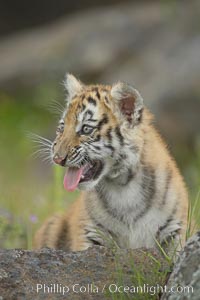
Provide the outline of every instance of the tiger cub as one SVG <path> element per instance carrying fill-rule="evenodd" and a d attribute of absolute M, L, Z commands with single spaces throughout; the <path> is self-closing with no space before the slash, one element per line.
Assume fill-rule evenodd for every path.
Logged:
<path fill-rule="evenodd" d="M 83 250 L 95 244 L 106 245 L 110 239 L 121 248 L 155 247 L 158 242 L 162 244 L 172 238 L 184 242 L 186 229 L 188 197 L 185 185 L 174 160 L 169 153 L 164 143 L 152 124 L 152 116 L 143 103 L 142 97 L 134 87 L 122 82 L 118 82 L 112 86 L 104 85 L 84 85 L 69 73 L 64 81 L 67 92 L 67 104 L 56 132 L 57 136 L 52 145 L 52 155 L 53 161 L 66 169 L 64 180 L 64 187 L 67 191 L 82 190 L 80 197 L 73 204 L 66 214 L 53 216 L 44 223 L 35 236 L 35 248 L 46 247 L 75 251 Z"/>

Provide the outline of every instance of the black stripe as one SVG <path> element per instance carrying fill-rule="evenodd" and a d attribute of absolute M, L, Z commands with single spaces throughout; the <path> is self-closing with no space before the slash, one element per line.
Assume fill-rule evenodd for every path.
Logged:
<path fill-rule="evenodd" d="M 94 105 L 95 107 L 96 105 L 96 100 L 91 97 L 88 97 L 88 102 Z"/>
<path fill-rule="evenodd" d="M 97 88 L 96 95 L 99 100 L 100 100 L 100 94 Z"/>
<path fill-rule="evenodd" d="M 118 125 L 115 129 L 116 136 L 118 137 L 121 147 L 122 146 L 124 145 L 124 139 L 120 131 L 120 129 Z"/>
<path fill-rule="evenodd" d="M 99 91 L 97 87 L 93 88 L 92 90 L 96 92 L 96 95 L 99 100 L 100 100 L 100 95 Z"/>
<path fill-rule="evenodd" d="M 93 175 L 93 179 L 97 179 L 102 172 L 103 168 L 104 168 L 104 164 L 102 162 L 101 164 L 98 169 L 98 170 L 95 171 Z"/>
<path fill-rule="evenodd" d="M 106 193 L 104 193 L 100 185 L 99 185 L 95 188 L 99 198 L 100 198 L 102 204 L 104 208 L 109 215 L 115 219 L 116 219 L 125 224 L 126 224 L 126 221 L 124 219 L 124 215 L 126 220 L 126 214 L 127 213 L 124 213 L 120 214 L 118 210 L 116 208 L 112 207 L 110 207 L 109 202 L 109 200 L 107 198 Z"/>
<path fill-rule="evenodd" d="M 143 167 L 143 177 L 142 186 L 142 190 L 146 193 L 145 200 L 149 202 L 149 200 L 152 200 L 155 193 L 155 172 L 152 166 L 148 165 L 144 166 Z"/>
<path fill-rule="evenodd" d="M 85 104 L 82 104 L 82 110 L 83 112 L 86 108 Z"/>
<path fill-rule="evenodd" d="M 109 230 L 110 229 L 105 228 L 103 224 L 99 223 L 99 219 L 98 222 L 93 214 L 93 210 L 92 212 L 90 209 L 88 210 L 89 216 L 93 224 L 96 231 L 97 231 L 97 235 L 99 230 L 102 234 L 105 234 L 105 236 L 108 234 L 114 238 L 114 237 L 117 238 L 115 234 L 114 235 L 113 231 Z M 100 242 L 95 240 L 95 237 L 88 237 L 87 235 L 91 233 L 91 231 L 87 229 L 85 229 L 85 234 L 88 239 L 92 242 L 94 241 L 98 243 L 96 244 L 103 245 Z M 103 235 L 100 237 L 103 238 Z"/>
<path fill-rule="evenodd" d="M 134 218 L 134 222 L 136 222 L 146 214 L 150 208 L 152 206 L 154 197 L 156 192 L 156 180 L 155 173 L 154 169 L 150 166 L 146 165 L 148 166 L 144 166 L 142 170 L 143 174 L 143 178 L 141 188 L 141 193 L 143 196 L 143 201 L 145 205 L 145 208 L 139 212 L 137 216 Z"/>
<path fill-rule="evenodd" d="M 70 159 L 70 160 L 74 161 L 77 157 L 78 155 L 79 157 L 80 151 L 78 151 L 74 154 L 73 155 Z"/>
<path fill-rule="evenodd" d="M 108 116 L 105 114 L 103 114 L 103 117 L 99 122 L 97 126 L 98 129 L 100 130 L 101 129 L 103 125 L 108 123 Z"/>
<path fill-rule="evenodd" d="M 105 96 L 105 101 L 107 104 L 108 105 L 109 105 L 109 101 L 107 96 Z"/>
<path fill-rule="evenodd" d="M 82 155 L 79 155 L 77 156 L 74 158 L 73 158 L 72 162 L 73 164 L 77 164 L 78 165 L 81 161 L 82 163 L 83 157 Z"/>
<path fill-rule="evenodd" d="M 112 129 L 113 128 L 109 127 L 106 133 L 106 137 L 107 137 L 109 142 L 112 142 L 112 134 L 111 136 Z"/>
<path fill-rule="evenodd" d="M 92 119 L 94 113 L 90 110 L 89 109 L 85 111 L 83 117 L 83 123 L 85 121 L 86 117 L 88 117 L 89 114 L 89 118 Z"/>
<path fill-rule="evenodd" d="M 89 120 L 88 118 L 88 121 L 93 122 L 97 122 L 99 120 L 90 118 Z"/>
<path fill-rule="evenodd" d="M 76 155 L 71 158 L 70 159 L 71 163 L 74 163 L 72 164 L 77 163 L 77 161 L 79 161 L 81 156 L 83 155 L 80 155 L 80 151 L 79 151 L 75 154 Z"/>
<path fill-rule="evenodd" d="M 166 221 L 164 224 L 165 225 L 160 226 L 159 228 L 159 232 L 160 234 L 162 230 L 163 232 L 164 228 L 165 230 L 166 228 L 170 223 L 173 219 L 173 218 L 171 215 Z"/>
<path fill-rule="evenodd" d="M 91 243 L 92 241 L 92 244 L 101 246 L 102 244 L 98 241 L 91 237 L 87 237 L 87 238 Z"/>
<path fill-rule="evenodd" d="M 88 109 L 85 113 L 84 116 L 86 115 L 86 114 L 90 116 L 90 118 L 92 118 L 94 114 L 93 111 L 92 111 Z"/>
<path fill-rule="evenodd" d="M 172 211 L 172 212 L 163 225 L 159 227 L 158 232 L 161 233 L 161 231 L 162 231 L 167 228 L 167 227 L 171 222 L 172 221 L 174 220 L 174 215 L 176 214 L 177 210 L 177 205 L 175 205 L 175 206 Z"/>
<path fill-rule="evenodd" d="M 101 136 L 102 135 L 98 134 L 93 141 L 94 142 L 99 142 L 101 138 Z"/>
<path fill-rule="evenodd" d="M 142 120 L 143 114 L 143 109 L 145 108 L 141 108 L 138 113 L 139 113 L 139 117 L 138 117 L 137 121 L 139 124 Z"/>
<path fill-rule="evenodd" d="M 165 205 L 167 197 L 168 189 L 169 191 L 170 184 L 172 177 L 172 170 L 168 168 L 167 171 L 166 181 L 165 188 L 161 204 L 160 203 L 160 208 L 161 208 Z"/>
<path fill-rule="evenodd" d="M 68 237 L 69 233 L 69 228 L 66 220 L 63 220 L 62 227 L 61 225 L 60 231 L 58 235 L 57 241 L 55 245 L 55 247 L 56 249 L 69 250 L 70 248 L 69 235 Z"/>
<path fill-rule="evenodd" d="M 167 251 L 170 250 L 170 246 L 173 246 L 174 250 L 172 251 L 174 251 L 177 245 L 178 244 L 174 244 L 174 240 L 179 236 L 180 237 L 181 232 L 181 228 L 174 230 L 173 232 L 169 233 L 170 234 L 163 239 L 161 241 L 160 239 L 161 245 L 165 250 L 165 252 L 169 252 Z M 157 238 L 159 239 L 160 237 L 158 236 Z M 177 241 L 180 243 L 180 242 L 178 239 Z"/>
<path fill-rule="evenodd" d="M 102 149 L 100 148 L 102 147 L 98 146 L 91 144 L 91 148 L 92 147 L 96 150 L 100 151 Z"/>
<path fill-rule="evenodd" d="M 113 153 L 115 150 L 115 148 L 111 145 L 107 144 L 109 145 L 105 144 L 104 143 L 104 147 L 110 149 Z"/>
<path fill-rule="evenodd" d="M 124 185 L 127 185 L 134 177 L 135 175 L 132 170 L 131 168 L 129 169 L 128 170 L 128 171 L 126 183 L 122 184 Z"/>

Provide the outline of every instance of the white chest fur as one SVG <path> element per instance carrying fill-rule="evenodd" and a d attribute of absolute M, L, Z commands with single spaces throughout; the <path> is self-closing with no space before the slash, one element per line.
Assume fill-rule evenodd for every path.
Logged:
<path fill-rule="evenodd" d="M 145 197 L 149 195 L 144 195 L 144 190 L 142 184 L 142 170 L 126 185 L 115 184 L 111 181 L 107 180 L 98 191 L 96 197 L 93 197 L 93 203 L 92 208 L 90 211 L 95 221 L 108 231 L 112 233 L 121 247 L 139 248 L 140 247 L 153 247 L 155 244 L 156 233 L 158 232 L 159 227 L 163 225 L 168 216 L 166 210 L 161 210 L 157 204 L 159 201 L 159 193 L 153 192 L 152 199 Z"/>

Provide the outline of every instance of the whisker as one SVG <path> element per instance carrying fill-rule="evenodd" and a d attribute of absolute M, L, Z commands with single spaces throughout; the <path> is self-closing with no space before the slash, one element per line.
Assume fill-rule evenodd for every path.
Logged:
<path fill-rule="evenodd" d="M 32 142 L 34 142 L 35 144 L 34 146 L 37 146 L 37 145 L 42 147 L 43 146 L 48 148 L 51 148 L 52 144 L 48 144 L 42 141 L 36 141 L 36 140 L 35 141 L 34 140 Z M 36 145 L 36 144 L 38 144 Z"/>
<path fill-rule="evenodd" d="M 28 133 L 27 136 L 29 138 L 33 141 L 38 142 L 42 142 L 42 141 L 47 143 L 48 144 L 52 144 L 52 141 L 39 135 L 32 133 Z"/>
<path fill-rule="evenodd" d="M 31 154 L 31 157 L 38 158 L 36 157 L 41 157 L 42 158 L 47 156 L 48 155 L 49 156 L 50 155 L 50 151 L 48 150 L 46 150 L 40 149 L 36 151 Z"/>
<path fill-rule="evenodd" d="M 50 153 L 49 149 L 39 149 L 34 152 L 35 153 Z"/>
<path fill-rule="evenodd" d="M 51 101 L 50 104 L 56 105 L 56 106 L 61 108 L 63 111 L 65 108 L 64 104 L 63 104 L 58 101 L 56 101 L 55 99 Z"/>
<path fill-rule="evenodd" d="M 52 149 L 52 145 L 48 145 L 35 142 L 35 143 L 32 147 L 35 149 L 39 149 L 37 148 L 43 149 L 47 149 L 51 150 Z"/>
<path fill-rule="evenodd" d="M 53 162 L 52 159 L 52 157 L 50 156 L 48 156 L 44 158 L 43 161 L 49 161 Z"/>
<path fill-rule="evenodd" d="M 65 109 L 65 107 L 59 102 L 55 100 L 53 100 L 47 105 L 49 106 L 46 106 L 48 110 L 49 111 L 55 113 L 56 115 L 60 114 L 58 115 L 62 114 Z"/>
<path fill-rule="evenodd" d="M 52 163 L 52 160 L 43 160 L 42 159 L 43 163 L 49 164 L 47 165 L 52 165 L 53 161 Z"/>
<path fill-rule="evenodd" d="M 46 162 L 47 161 L 52 163 L 52 148 L 53 142 L 46 138 L 36 134 L 28 132 L 27 135 L 27 137 L 36 145 L 33 145 L 33 148 L 37 150 L 31 154 L 31 157 L 36 158 L 40 157 L 44 161 Z"/>

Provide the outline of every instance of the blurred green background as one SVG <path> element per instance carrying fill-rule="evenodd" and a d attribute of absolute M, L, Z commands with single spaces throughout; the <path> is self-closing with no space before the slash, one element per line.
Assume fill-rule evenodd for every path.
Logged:
<path fill-rule="evenodd" d="M 1 1 L 0 8 L 0 153 L 0 248 L 32 248 L 32 235 L 46 217 L 58 211 L 64 211 L 77 195 L 77 193 L 67 193 L 63 188 L 63 169 L 46 163 L 40 158 L 36 158 L 32 155 L 36 149 L 34 143 L 26 136 L 29 131 L 53 140 L 59 116 L 52 108 L 52 100 L 64 104 L 64 92 L 62 83 L 65 72 L 70 72 L 86 83 L 112 83 L 118 80 L 123 80 L 135 85 L 143 96 L 146 104 L 156 116 L 156 126 L 168 142 L 170 150 L 175 157 L 187 183 L 191 201 L 196 198 L 200 189 L 200 46 L 200 8 L 199 1 L 119 1 L 82 1 L 71 3 L 67 1 L 36 1 L 32 3 L 20 0 L 15 6 L 9 1 Z"/>

